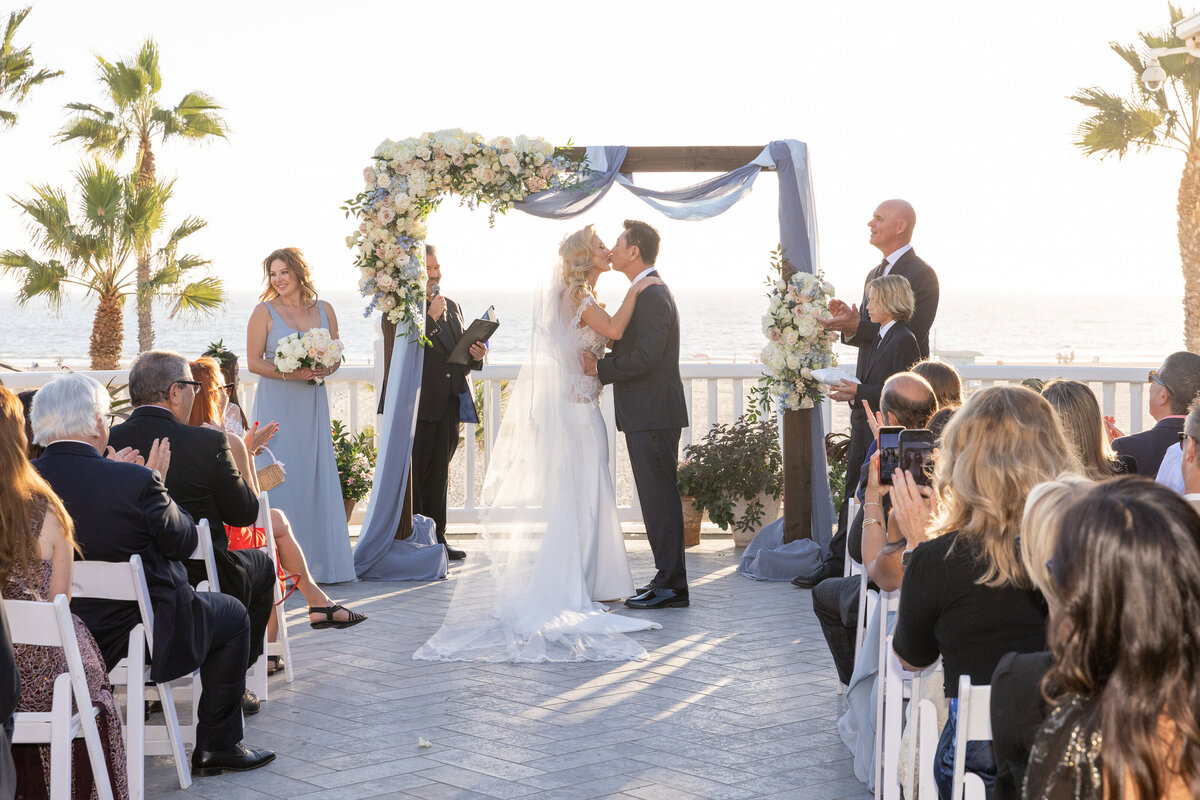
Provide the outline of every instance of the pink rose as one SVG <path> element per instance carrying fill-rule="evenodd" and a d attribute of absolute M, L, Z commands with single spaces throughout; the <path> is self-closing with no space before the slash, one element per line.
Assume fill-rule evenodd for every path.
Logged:
<path fill-rule="evenodd" d="M 452 156 L 451 161 L 454 166 L 461 166 L 464 162 L 464 157 L 460 152 Z"/>
<path fill-rule="evenodd" d="M 776 328 L 770 328 L 768 332 L 768 337 L 772 342 L 777 342 L 781 340 L 782 336 L 781 332 Z"/>

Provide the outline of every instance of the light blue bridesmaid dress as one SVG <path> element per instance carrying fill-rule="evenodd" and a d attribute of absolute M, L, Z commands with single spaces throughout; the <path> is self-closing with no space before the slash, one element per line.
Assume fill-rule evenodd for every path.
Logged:
<path fill-rule="evenodd" d="M 319 583 L 334 583 L 356 580 L 344 507 L 333 448 L 327 392 L 325 385 L 310 385 L 307 381 L 260 378 L 251 419 L 264 424 L 273 419 L 279 423 L 279 430 L 268 446 L 275 457 L 284 464 L 286 476 L 283 484 L 269 491 L 271 507 L 281 509 L 291 522 L 293 532 L 305 555 L 312 578 Z M 272 362 L 280 338 L 296 333 L 268 303 L 273 324 L 267 338 L 265 358 Z M 271 463 L 270 457 L 263 452 L 255 461 L 259 470 Z M 318 302 L 321 327 L 329 329 L 323 304 Z"/>

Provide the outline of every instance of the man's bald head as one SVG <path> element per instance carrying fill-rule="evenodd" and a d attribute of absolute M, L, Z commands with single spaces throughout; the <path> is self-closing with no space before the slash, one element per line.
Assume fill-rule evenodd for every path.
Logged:
<path fill-rule="evenodd" d="M 870 243 L 878 248 L 886 256 L 903 246 L 910 243 L 916 222 L 916 214 L 911 204 L 901 198 L 882 201 L 876 209 L 868 225 L 871 232 Z"/>
<path fill-rule="evenodd" d="M 895 421 L 887 423 L 902 426 L 906 428 L 924 428 L 938 408 L 936 396 L 932 387 L 926 379 L 913 372 L 903 372 L 892 375 L 885 383 L 881 393 L 880 408 L 887 422 L 890 415 Z"/>

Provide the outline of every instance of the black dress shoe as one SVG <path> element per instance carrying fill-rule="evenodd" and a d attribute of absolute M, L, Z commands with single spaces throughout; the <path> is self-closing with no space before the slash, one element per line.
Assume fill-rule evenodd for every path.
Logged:
<path fill-rule="evenodd" d="M 447 545 L 445 545 L 448 557 L 451 560 L 464 560 L 467 555 L 465 551 Z"/>
<path fill-rule="evenodd" d="M 636 589 L 635 596 L 643 595 L 651 591 L 655 588 L 655 583 L 652 578 L 646 585 Z"/>
<path fill-rule="evenodd" d="M 261 709 L 261 701 L 254 693 L 247 689 L 244 692 L 241 703 L 242 705 L 242 711 L 245 716 L 251 716 L 257 714 Z"/>
<path fill-rule="evenodd" d="M 654 588 L 649 591 L 638 595 L 625 601 L 625 606 L 636 609 L 657 609 L 675 607 L 687 607 L 689 603 L 689 596 L 688 589 L 676 589 Z"/>
<path fill-rule="evenodd" d="M 801 588 L 810 589 L 814 587 L 826 579 L 840 576 L 840 574 L 830 562 L 824 562 L 810 573 L 793 578 L 791 582 L 794 586 Z"/>
<path fill-rule="evenodd" d="M 254 750 L 248 748 L 241 742 L 231 748 L 218 751 L 207 751 L 197 750 L 193 751 L 191 772 L 193 776 L 202 777 L 218 775 L 225 771 L 246 771 L 256 769 L 275 760 L 276 754 L 272 751 L 264 749 Z"/>

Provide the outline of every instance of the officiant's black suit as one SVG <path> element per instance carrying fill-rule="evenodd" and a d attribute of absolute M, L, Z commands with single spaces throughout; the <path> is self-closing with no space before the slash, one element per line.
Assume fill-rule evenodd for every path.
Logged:
<path fill-rule="evenodd" d="M 155 406 L 139 406 L 127 421 L 110 429 L 109 442 L 116 450 L 131 446 L 143 453 L 149 453 L 154 438 L 168 438 L 173 456 L 164 482 L 171 498 L 195 520 L 208 519 L 214 547 L 216 567 L 221 591 L 236 598 L 246 607 L 251 624 L 250 664 L 257 660 L 263 649 L 264 635 L 273 607 L 274 566 L 266 554 L 258 550 L 229 550 L 224 525 L 253 526 L 258 516 L 258 499 L 235 465 L 224 433 L 213 429 L 183 424 L 167 409 Z M 206 578 L 202 562 L 188 561 L 186 565 L 191 583 L 195 585 Z M 301 430 L 286 435 L 306 435 Z"/>
<path fill-rule="evenodd" d="M 446 514 L 449 467 L 458 445 L 460 416 L 460 396 L 469 388 L 468 373 L 482 368 L 482 362 L 473 362 L 467 366 L 448 363 L 448 358 L 463 335 L 466 327 L 460 305 L 446 297 L 446 312 L 440 321 L 426 315 L 425 332 L 433 345 L 424 351 L 421 388 L 412 453 L 413 512 L 435 520 L 437 539 L 445 545 Z"/>
<path fill-rule="evenodd" d="M 196 549 L 197 533 L 191 517 L 171 498 L 158 474 L 141 466 L 107 460 L 88 443 L 63 441 L 50 444 L 33 465 L 59 496 L 75 525 L 75 537 L 84 559 L 115 563 L 126 562 L 136 553 L 141 559 L 154 616 L 152 673 L 154 681 L 171 681 L 200 668 L 202 683 L 197 746 L 202 750 L 221 750 L 232 746 L 242 739 L 241 701 L 245 685 L 245 667 L 250 646 L 250 628 L 246 611 L 236 598 L 220 593 L 194 592 L 182 562 Z M 109 668 L 126 656 L 130 632 L 142 619 L 136 603 L 76 597 L 70 607 L 92 633 Z"/>
<path fill-rule="evenodd" d="M 621 339 L 615 343 L 611 352 L 597 363 L 597 375 L 603 384 L 613 384 L 616 425 L 624 433 L 644 519 L 657 570 L 653 585 L 661 589 L 682 590 L 687 588 L 682 511 L 676 479 L 680 431 L 689 424 L 679 368 L 680 339 L 678 314 L 674 299 L 665 285 L 648 286 L 638 297 L 632 317 Z"/>

